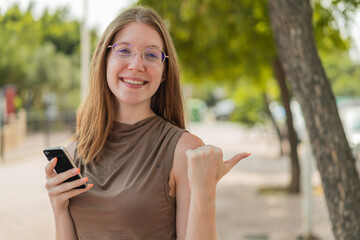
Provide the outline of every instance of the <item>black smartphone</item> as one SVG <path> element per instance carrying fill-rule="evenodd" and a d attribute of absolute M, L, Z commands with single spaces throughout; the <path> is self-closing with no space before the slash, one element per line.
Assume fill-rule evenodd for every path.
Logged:
<path fill-rule="evenodd" d="M 70 155 L 64 147 L 60 146 L 58 147 L 49 147 L 44 149 L 43 151 L 45 155 L 49 161 L 56 157 L 57 159 L 57 163 L 55 167 L 55 172 L 60 173 L 66 171 L 70 169 L 77 168 L 77 167 L 74 163 Z M 64 181 L 64 182 L 68 182 L 73 181 L 79 179 L 83 178 L 82 177 L 81 173 L 78 173 L 78 174 Z M 86 188 L 87 183 L 75 188 Z"/>

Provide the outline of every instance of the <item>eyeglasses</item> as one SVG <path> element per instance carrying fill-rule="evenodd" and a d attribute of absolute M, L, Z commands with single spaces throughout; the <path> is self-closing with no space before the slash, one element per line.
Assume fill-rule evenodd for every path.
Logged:
<path fill-rule="evenodd" d="M 156 47 L 147 47 L 149 48 L 142 49 L 141 55 L 143 60 L 146 65 L 151 66 L 157 66 L 163 63 L 168 56 L 165 53 L 165 52 L 160 49 Z M 132 45 L 128 43 L 116 43 L 112 45 L 107 46 L 109 47 L 107 48 L 111 48 L 116 58 L 121 61 L 128 61 L 132 59 L 136 54 L 139 49 Z"/>

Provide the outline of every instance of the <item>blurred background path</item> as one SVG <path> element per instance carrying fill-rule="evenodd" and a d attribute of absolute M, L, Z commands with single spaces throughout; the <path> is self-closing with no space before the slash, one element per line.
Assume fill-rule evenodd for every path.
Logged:
<path fill-rule="evenodd" d="M 217 191 L 217 224 L 219 239 L 226 240 L 296 240 L 302 232 L 301 195 L 291 195 L 275 192 L 260 192 L 259 189 L 266 187 L 286 187 L 289 181 L 289 158 L 279 156 L 279 146 L 276 137 L 267 133 L 266 129 L 254 128 L 250 130 L 237 124 L 226 122 L 205 122 L 191 124 L 189 130 L 203 139 L 206 144 L 212 144 L 223 148 L 225 160 L 239 152 L 249 152 L 253 154 L 248 158 L 243 160 L 226 176 L 220 181 Z M 5 162 L 0 163 L 0 239 L 13 240 L 21 239 L 36 240 L 54 240 L 54 224 L 50 204 L 45 187 L 44 167 L 47 161 L 41 152 L 45 144 L 43 133 L 28 136 L 23 143 L 11 151 L 5 154 Z M 315 187 L 313 211 L 313 233 L 322 240 L 333 240 L 325 201 L 320 187 Z M 70 136 L 70 132 L 51 133 L 50 145 L 63 145 Z M 320 182 L 315 172 L 314 177 L 314 185 L 318 186 Z"/>

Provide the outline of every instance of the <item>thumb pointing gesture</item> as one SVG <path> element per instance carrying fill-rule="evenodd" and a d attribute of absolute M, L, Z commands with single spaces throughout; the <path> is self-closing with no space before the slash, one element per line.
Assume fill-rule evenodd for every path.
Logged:
<path fill-rule="evenodd" d="M 240 160 L 249 156 L 249 153 L 241 153 L 237 154 L 227 161 L 223 161 L 223 157 L 222 150 L 214 146 L 209 145 L 205 145 L 198 148 L 194 150 L 187 150 L 186 154 L 188 161 L 188 177 L 191 190 L 200 189 L 215 189 L 218 181 L 232 169 Z"/>
<path fill-rule="evenodd" d="M 224 161 L 226 172 L 224 175 L 228 173 L 240 160 L 245 158 L 251 155 L 251 153 L 250 153 L 242 152 L 244 153 L 239 153 L 235 155 L 230 159 L 226 161 Z"/>

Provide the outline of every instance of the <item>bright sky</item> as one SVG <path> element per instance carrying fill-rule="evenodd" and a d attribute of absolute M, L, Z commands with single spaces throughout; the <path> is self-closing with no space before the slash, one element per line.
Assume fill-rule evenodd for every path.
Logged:
<path fill-rule="evenodd" d="M 123 9 L 136 2 L 136 0 L 88 0 L 88 23 L 91 28 L 97 29 L 99 35 L 104 31 L 107 26 Z M 83 14 L 83 4 L 84 0 L 0 0 L 0 11 L 2 14 L 11 6 L 15 3 L 20 3 L 20 8 L 24 10 L 28 7 L 30 2 L 34 2 L 35 5 L 34 10 L 35 15 L 41 15 L 42 11 L 47 7 L 53 13 L 58 7 L 68 6 L 70 13 L 70 17 L 77 19 L 81 19 Z"/>

